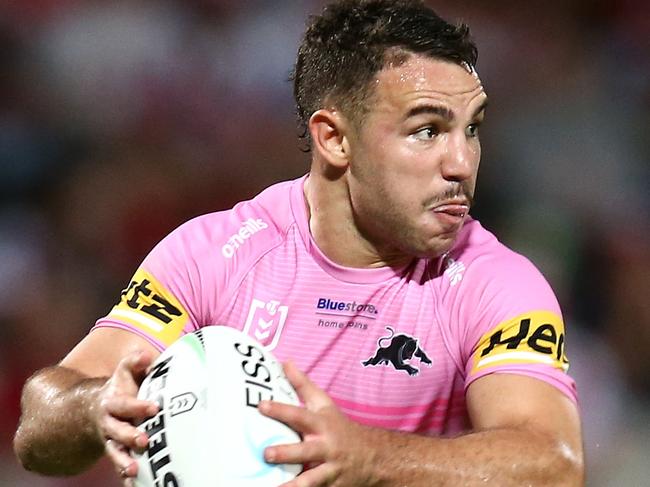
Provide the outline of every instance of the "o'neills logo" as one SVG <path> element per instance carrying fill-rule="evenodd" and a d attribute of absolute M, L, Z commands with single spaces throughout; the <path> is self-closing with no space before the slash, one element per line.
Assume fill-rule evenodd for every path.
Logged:
<path fill-rule="evenodd" d="M 221 250 L 223 256 L 228 259 L 232 258 L 238 248 L 245 243 L 246 240 L 256 233 L 269 227 L 262 219 L 256 219 L 250 218 L 244 222 L 237 233 L 233 234 L 223 246 Z"/>

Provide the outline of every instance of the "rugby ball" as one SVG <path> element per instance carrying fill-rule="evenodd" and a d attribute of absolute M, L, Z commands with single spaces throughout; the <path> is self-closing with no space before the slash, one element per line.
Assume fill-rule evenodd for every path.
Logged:
<path fill-rule="evenodd" d="M 295 405 L 299 403 L 297 395 L 285 376 L 280 363 L 254 339 L 235 329 L 223 326 L 209 326 L 178 339 L 159 356 L 150 369 L 139 390 L 138 397 L 159 403 L 160 412 L 137 426 L 149 435 L 148 449 L 142 454 L 131 452 L 138 464 L 138 475 L 134 482 L 137 487 L 275 487 L 294 478 L 303 468 L 298 465 L 270 465 L 263 460 L 263 451 L 269 445 L 295 443 L 301 441 L 299 435 L 284 424 L 262 415 L 256 407 L 262 399 L 269 399 Z"/>

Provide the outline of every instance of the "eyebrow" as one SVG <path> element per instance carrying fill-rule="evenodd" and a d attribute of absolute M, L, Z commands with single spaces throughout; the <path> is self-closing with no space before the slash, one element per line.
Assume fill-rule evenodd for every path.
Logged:
<path fill-rule="evenodd" d="M 445 106 L 424 104 L 423 105 L 419 105 L 410 109 L 406 116 L 407 119 L 413 117 L 423 114 L 430 114 L 437 115 L 449 122 L 453 121 L 455 117 L 453 112 Z"/>
<path fill-rule="evenodd" d="M 485 99 L 477 108 L 474 113 L 472 117 L 473 119 L 486 109 L 489 103 L 489 99 Z"/>
<path fill-rule="evenodd" d="M 436 105 L 424 104 L 411 108 L 406 116 L 407 119 L 413 117 L 423 114 L 433 114 L 441 117 L 448 122 L 452 122 L 455 118 L 453 111 L 446 107 L 441 105 Z M 487 99 L 477 107 L 472 116 L 473 119 L 486 109 L 488 103 Z"/>

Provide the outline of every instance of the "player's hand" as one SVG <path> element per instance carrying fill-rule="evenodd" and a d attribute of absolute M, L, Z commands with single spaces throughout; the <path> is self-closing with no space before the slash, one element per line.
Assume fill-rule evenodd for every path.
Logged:
<path fill-rule="evenodd" d="M 148 445 L 148 438 L 145 433 L 137 429 L 134 425 L 158 413 L 158 404 L 151 402 L 137 399 L 138 388 L 146 374 L 147 369 L 151 364 L 153 360 L 147 353 L 138 351 L 125 356 L 119 363 L 113 374 L 99 391 L 93 411 L 96 426 L 105 443 L 105 451 L 120 476 L 125 479 L 125 485 L 131 485 L 128 479 L 137 475 L 137 464 L 129 454 L 130 449 L 141 451 Z"/>
<path fill-rule="evenodd" d="M 307 468 L 299 476 L 280 487 L 315 487 L 326 486 L 341 487 L 368 486 L 372 485 L 371 466 L 371 440 L 372 430 L 347 419 L 326 393 L 313 383 L 293 364 L 289 362 L 284 367 L 287 377 L 296 390 L 305 407 L 294 406 L 272 401 L 262 401 L 258 407 L 262 413 L 286 424 L 302 435 L 303 441 L 297 444 L 272 446 L 265 449 L 265 458 L 269 463 L 280 464 L 304 464 Z"/>

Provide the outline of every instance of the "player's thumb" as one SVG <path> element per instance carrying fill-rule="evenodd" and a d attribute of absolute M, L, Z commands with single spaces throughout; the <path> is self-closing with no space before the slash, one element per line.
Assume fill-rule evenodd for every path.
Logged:
<path fill-rule="evenodd" d="M 154 360 L 150 353 L 142 350 L 134 350 L 121 359 L 117 367 L 114 375 L 117 380 L 132 382 L 139 384 L 146 374 L 148 368 Z"/>

